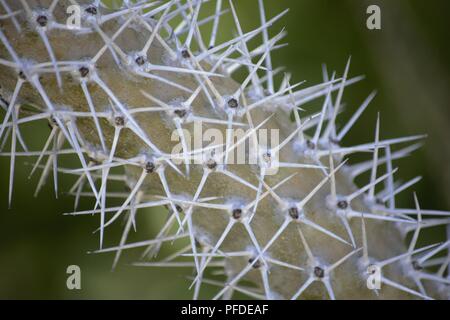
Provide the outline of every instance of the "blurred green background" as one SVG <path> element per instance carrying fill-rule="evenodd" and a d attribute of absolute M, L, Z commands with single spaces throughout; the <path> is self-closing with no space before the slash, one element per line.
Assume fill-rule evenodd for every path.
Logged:
<path fill-rule="evenodd" d="M 353 0 L 265 0 L 268 16 L 274 16 L 289 6 L 291 12 L 272 28 L 273 34 L 285 26 L 289 34 L 284 41 L 290 44 L 273 55 L 274 66 L 283 66 L 294 75 L 291 82 L 307 80 L 310 85 L 321 81 L 321 64 L 326 63 L 329 71 L 336 70 L 338 74 L 342 74 L 347 58 L 352 55 L 351 76 L 366 74 L 366 79 L 348 88 L 344 95 L 346 110 L 342 117 L 347 119 L 373 89 L 379 90 L 377 97 L 345 140 L 345 145 L 373 140 L 376 112 L 381 111 L 382 139 L 420 133 L 428 133 L 425 146 L 411 157 L 397 162 L 400 170 L 397 176 L 405 181 L 421 174 L 424 179 L 413 188 L 418 192 L 422 207 L 433 209 L 450 209 L 449 189 L 450 185 L 450 70 L 449 21 L 450 1 L 396 0 L 373 1 Z M 98 247 L 98 235 L 92 233 L 98 225 L 98 218 L 89 216 L 78 217 L 62 216 L 73 209 L 73 198 L 61 194 L 58 199 L 54 198 L 51 181 L 37 198 L 32 197 L 38 178 L 27 179 L 31 166 L 19 159 L 12 208 L 7 209 L 7 191 L 9 172 L 8 158 L 0 158 L 0 291 L 0 298 L 65 299 L 87 298 L 160 299 L 191 298 L 192 292 L 187 290 L 188 282 L 184 279 L 191 274 L 189 270 L 136 268 L 128 265 L 132 258 L 123 259 L 116 271 L 111 272 L 112 254 L 86 254 Z M 256 0 L 237 0 L 235 4 L 245 30 L 256 27 L 259 22 Z M 66 267 L 73 264 L 80 265 L 82 272 L 82 291 L 69 291 L 66 287 Z M 366 28 L 366 7 L 371 4 L 380 5 L 382 15 L 382 29 L 371 31 Z M 147 236 L 156 231 L 153 211 L 139 218 L 138 231 Z M 221 23 L 219 39 L 224 40 L 231 36 L 232 25 L 229 14 Z M 121 225 L 106 232 L 106 245 L 116 245 L 121 236 Z M 398 199 L 398 206 L 411 206 L 411 191 Z M 47 127 L 29 128 L 33 135 L 48 135 Z M 439 237 L 442 230 L 429 232 L 429 237 Z M 80 207 L 89 208 L 92 203 L 86 200 Z M 63 181 L 62 191 L 70 185 L 68 181 Z M 317 108 L 320 102 L 310 104 L 310 108 Z"/>

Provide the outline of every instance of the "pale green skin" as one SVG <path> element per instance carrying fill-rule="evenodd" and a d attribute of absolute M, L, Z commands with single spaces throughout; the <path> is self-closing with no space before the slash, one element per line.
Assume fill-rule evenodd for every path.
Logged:
<path fill-rule="evenodd" d="M 130 108 L 154 105 L 140 93 L 141 89 L 164 101 L 169 101 L 180 98 L 186 99 L 189 94 L 160 83 L 137 77 L 117 68 L 110 55 L 106 53 L 97 65 L 97 72 L 120 100 Z M 331 274 L 332 285 L 337 299 L 401 299 L 414 297 L 384 285 L 378 296 L 372 291 L 367 289 L 365 268 L 360 266 L 361 251 L 348 260 Z M 406 251 L 403 236 L 393 223 L 366 220 L 369 254 L 371 258 L 381 260 L 398 255 Z M 48 35 L 58 60 L 73 60 L 93 56 L 104 43 L 97 34 L 74 36 L 71 32 L 53 30 Z M 300 199 L 309 193 L 324 177 L 319 169 L 281 169 L 276 176 L 267 176 L 265 181 L 272 186 L 294 172 L 299 173 L 276 192 L 283 198 Z M 51 100 L 56 104 L 69 106 L 75 110 L 89 111 L 86 101 L 77 80 L 63 72 L 63 89 L 62 94 L 57 87 L 54 74 L 43 75 L 42 83 Z M 295 223 L 292 223 L 268 251 L 270 255 L 288 263 L 306 268 L 308 267 L 307 257 Z M 302 230 L 314 254 L 325 264 L 332 264 L 350 252 L 352 248 L 302 224 Z M 269 196 L 259 204 L 258 211 L 252 223 L 252 228 L 261 247 L 271 238 L 283 221 L 283 213 L 279 212 L 274 199 Z M 331 190 L 328 182 L 305 207 L 308 218 L 343 238 L 349 239 L 340 220 L 326 206 L 326 198 Z M 9 22 L 4 25 L 4 32 L 19 55 L 40 62 L 49 61 L 47 51 L 37 35 L 32 30 L 18 35 Z M 227 198 L 237 197 L 250 201 L 255 199 L 255 191 L 220 174 L 212 174 L 200 197 L 219 196 Z M 301 286 L 308 277 L 308 272 L 300 272 L 272 265 L 270 272 L 270 286 L 279 298 L 290 298 Z M 228 217 L 224 212 L 196 208 L 193 214 L 194 225 L 199 234 L 205 236 L 213 247 L 228 222 Z M 152 113 L 145 116 L 141 114 L 137 119 L 154 143 L 166 152 L 170 152 L 175 143 L 169 140 L 174 127 L 168 125 L 166 114 Z M 180 176 L 171 169 L 166 170 L 171 192 L 176 195 L 194 195 L 202 174 L 202 166 L 196 165 L 191 167 L 191 173 L 188 179 Z M 122 132 L 117 155 L 125 158 L 134 156 L 147 148 L 127 129 Z M 238 224 L 223 243 L 221 251 L 243 251 L 251 243 L 243 226 Z M 128 28 L 116 42 L 124 52 L 140 49 L 147 38 L 147 33 L 140 33 Z M 279 107 L 265 128 L 280 128 L 281 140 L 296 129 L 288 114 Z M 18 75 L 11 69 L 0 66 L 0 82 L 4 95 L 12 92 Z M 194 102 L 194 113 L 213 118 L 226 119 L 223 115 L 213 111 L 204 96 L 199 96 Z M 231 165 L 231 170 L 254 185 L 258 186 L 257 168 L 246 165 Z M 328 297 L 322 282 L 315 282 L 301 295 L 302 299 L 319 299 Z M 401 268 L 395 266 L 384 269 L 384 275 L 394 281 L 414 287 Z M 27 83 L 20 95 L 20 103 L 43 105 L 38 93 Z M 77 125 L 86 139 L 94 144 L 98 143 L 98 136 L 92 121 L 78 121 Z M 232 79 L 211 77 L 212 81 L 222 94 L 231 94 L 239 85 Z M 349 194 L 357 188 L 341 170 L 336 176 L 338 194 Z M 158 177 L 150 175 L 145 184 L 145 196 L 164 195 Z M 163 76 L 187 87 L 195 89 L 197 84 L 192 76 L 161 72 Z M 88 85 L 97 109 L 101 110 L 109 105 L 106 95 L 95 85 Z M 157 64 L 164 64 L 169 58 L 156 40 L 150 50 L 150 60 Z M 226 272 L 230 274 L 240 271 L 248 261 L 244 258 L 228 258 Z M 293 162 L 312 163 L 307 159 L 298 158 L 289 146 L 281 150 L 280 159 Z M 355 217 L 350 223 L 358 247 L 362 246 L 361 219 Z M 258 124 L 272 113 L 263 107 L 252 111 L 253 122 Z M 104 120 L 101 125 L 107 142 L 111 144 L 114 128 Z M 261 282 L 260 272 L 253 270 L 246 277 L 257 283 Z M 352 208 L 368 211 L 359 199 L 352 202 Z M 101 27 L 105 32 L 118 29 L 114 22 Z M 128 170 L 127 174 L 134 179 L 140 174 L 140 170 Z M 10 59 L 5 49 L 0 45 L 0 57 Z M 56 16 L 60 15 L 64 8 L 57 7 Z M 183 127 L 192 131 L 192 124 Z M 224 129 L 224 125 L 217 125 L 220 130 Z M 323 159 L 324 165 L 329 162 Z"/>

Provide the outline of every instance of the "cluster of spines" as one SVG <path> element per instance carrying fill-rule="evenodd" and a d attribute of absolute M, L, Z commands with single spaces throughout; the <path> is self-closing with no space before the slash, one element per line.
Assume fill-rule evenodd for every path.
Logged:
<path fill-rule="evenodd" d="M 278 71 L 272 67 L 271 52 L 283 46 L 277 43 L 286 35 L 284 31 L 271 38 L 267 29 L 287 12 L 285 11 L 271 19 L 266 18 L 263 1 L 259 0 L 261 26 L 244 34 L 232 1 L 229 10 L 224 10 L 222 0 L 217 0 L 213 15 L 202 20 L 198 16 L 205 1 L 198 0 L 157 2 L 141 1 L 123 1 L 113 12 L 98 0 L 83 4 L 83 27 L 75 30 L 55 20 L 53 13 L 62 0 L 53 0 L 47 8 L 31 6 L 24 0 L 17 11 L 13 11 L 7 0 L 0 0 L 3 12 L 0 16 L 1 23 L 11 23 L 18 33 L 23 28 L 22 21 L 38 34 L 48 52 L 48 62 L 35 62 L 15 51 L 6 34 L 0 28 L 0 40 L 10 57 L 0 57 L 0 64 L 18 76 L 12 93 L 3 93 L 0 104 L 5 113 L 0 129 L 1 155 L 10 157 L 10 179 L 8 197 L 11 204 L 16 157 L 37 156 L 32 173 L 38 168 L 44 169 L 36 193 L 44 184 L 53 169 L 55 193 L 58 193 L 58 173 L 68 173 L 79 177 L 69 192 L 76 197 L 73 215 L 96 214 L 100 215 L 100 252 L 115 252 L 114 267 L 124 249 L 147 247 L 142 258 L 155 257 L 163 243 L 188 237 L 191 245 L 158 262 L 138 262 L 140 266 L 194 267 L 197 273 L 193 279 L 194 298 L 198 298 L 201 283 L 223 286 L 214 298 L 231 297 L 234 290 L 256 298 L 279 298 L 270 285 L 270 266 L 275 265 L 308 274 L 307 280 L 291 298 L 297 298 L 315 281 L 322 281 L 331 299 L 336 298 L 330 280 L 333 270 L 358 253 L 363 253 L 358 258 L 363 274 L 371 264 L 381 268 L 399 261 L 418 288 L 412 289 L 383 276 L 382 283 L 422 298 L 430 298 L 421 280 L 430 280 L 448 289 L 449 241 L 417 249 L 416 245 L 421 229 L 450 223 L 450 213 L 421 209 L 415 195 L 415 209 L 395 208 L 395 195 L 418 183 L 419 177 L 402 184 L 394 182 L 393 160 L 407 156 L 420 145 L 415 144 L 395 152 L 390 151 L 392 145 L 419 140 L 422 135 L 380 141 L 380 122 L 377 118 L 374 142 L 348 147 L 339 145 L 376 94 L 371 93 L 340 131 L 335 123 L 341 111 L 344 88 L 362 78 L 348 79 L 350 58 L 340 79 L 324 70 L 324 83 L 304 89 L 297 89 L 303 82 L 291 86 L 289 74 L 285 74 L 277 90 L 274 79 Z M 277 147 L 258 153 L 258 185 L 254 185 L 229 170 L 226 165 L 229 153 L 247 140 L 258 144 L 257 132 L 271 117 L 256 125 L 249 112 L 258 108 L 280 108 L 294 115 L 296 129 Z M 109 51 L 116 65 L 136 76 L 151 79 L 191 95 L 184 101 L 161 101 L 148 92 L 141 92 L 154 106 L 146 108 L 129 108 L 114 93 L 96 72 L 96 64 Z M 406 253 L 380 261 L 372 261 L 365 237 L 365 219 L 393 222 L 404 233 L 414 232 Z M 244 138 L 234 143 L 227 134 L 224 152 L 211 155 L 208 149 L 188 150 L 183 133 L 183 125 L 194 121 L 210 122 L 232 128 L 242 126 L 250 128 Z M 80 34 L 97 33 L 104 42 L 95 57 L 78 61 L 57 61 L 49 36 L 54 28 Z M 272 167 L 305 168 L 322 171 L 324 178 L 304 199 L 285 199 L 277 193 L 277 189 L 291 179 L 292 175 L 270 187 L 265 180 L 266 171 Z M 178 131 L 183 147 L 182 154 L 167 154 L 160 150 L 135 119 L 137 113 L 164 112 Z M 88 111 L 76 111 L 61 107 L 50 99 L 40 81 L 40 76 L 47 73 L 54 74 L 58 86 L 62 86 L 62 74 L 69 73 L 77 79 L 85 97 Z M 172 213 L 156 238 L 136 243 L 127 243 L 128 234 L 134 225 L 137 210 L 166 205 Z M 218 203 L 220 197 L 200 198 L 210 173 L 223 174 L 256 192 L 255 200 L 247 203 L 233 199 Z M 308 260 L 304 265 L 298 266 L 274 259 L 268 251 L 290 223 L 296 223 Z M 327 208 L 338 216 L 347 231 L 347 240 L 307 218 L 303 208 L 324 185 L 330 186 Z M 277 231 L 264 246 L 259 244 L 252 229 L 251 223 L 260 201 L 271 196 L 285 217 Z M 327 265 L 314 255 L 302 231 L 303 224 L 311 227 L 335 240 L 348 244 L 352 250 L 339 260 Z M 225 211 L 230 221 L 215 244 L 204 238 L 193 226 L 192 215 L 197 207 Z M 166 176 L 166 169 L 176 170 L 182 180 L 189 177 L 189 161 L 206 153 L 211 156 L 204 158 L 203 175 L 195 193 L 189 196 L 172 194 Z M 20 125 L 43 120 L 49 121 L 51 132 L 41 151 L 30 151 L 20 131 Z M 134 52 L 124 52 L 114 41 L 132 24 L 137 24 L 151 34 L 141 49 Z M 127 159 L 119 158 L 116 153 L 121 131 L 125 128 L 132 131 L 148 148 L 149 152 Z M 246 251 L 224 252 L 219 248 L 236 223 L 242 223 L 252 242 Z M 353 180 L 364 172 L 370 172 L 370 182 L 351 194 L 340 194 L 337 188 L 335 174 L 340 169 Z M 129 211 L 121 240 L 117 247 L 103 248 L 103 231 L 122 215 Z M 35 107 L 33 114 L 23 116 L 20 93 L 25 83 L 29 83 L 41 97 L 45 105 Z M 231 77 L 238 69 L 247 69 L 247 75 L 235 92 L 223 93 L 210 79 L 214 77 Z M 237 30 L 236 37 L 221 44 L 216 43 L 220 17 L 230 11 Z M 223 120 L 194 115 L 193 102 L 199 94 L 205 95 L 212 108 L 222 115 Z M 95 146 L 86 142 L 77 125 L 77 119 L 92 118 L 100 143 Z M 176 65 L 153 65 L 146 54 L 156 40 Z M 158 176 L 164 191 L 164 195 L 155 195 L 150 202 L 141 188 L 146 177 L 151 174 Z M 188 74 L 197 82 L 197 88 L 193 90 L 157 74 L 158 70 Z M 100 111 L 94 105 L 88 84 L 96 84 L 110 99 L 111 110 Z M 320 113 L 305 120 L 300 116 L 301 106 L 319 97 L 326 97 Z M 245 256 L 249 264 L 237 274 L 226 274 L 223 259 Z M 263 292 L 238 284 L 253 269 L 260 270 Z M 289 145 L 300 158 L 309 159 L 308 163 L 275 161 L 276 154 Z M 206 267 L 221 267 L 228 278 L 226 284 L 204 278 Z M 142 171 L 136 181 L 130 181 L 130 177 L 110 173 L 111 168 L 134 166 Z M 58 166 L 58 157 L 73 153 L 80 160 L 81 168 L 69 169 Z M 362 247 L 358 248 L 348 221 L 353 218 L 361 219 L 363 234 Z M 343 158 L 356 152 L 372 152 L 372 160 L 348 166 Z M 111 146 L 107 147 L 99 120 L 107 120 L 115 130 Z M 76 211 L 78 200 L 83 196 L 94 197 L 94 210 Z M 131 189 L 125 193 L 109 192 L 106 185 L 111 181 L 120 181 Z M 111 19 L 120 23 L 120 28 L 110 35 L 101 27 Z M 211 37 L 206 45 L 198 27 L 212 23 Z M 352 199 L 363 198 L 368 211 L 362 212 L 352 208 Z M 120 207 L 106 207 L 106 200 L 112 197 L 125 199 Z M 264 43 L 251 51 L 248 42 L 261 34 Z M 387 174 L 378 177 L 377 171 L 380 165 L 386 165 Z M 181 159 L 185 165 L 184 173 L 173 163 Z M 171 26 L 172 19 L 182 17 L 178 26 Z M 193 262 L 177 261 L 186 256 L 192 256 Z M 436 254 L 446 251 L 448 257 L 434 258 Z M 376 185 L 385 184 L 384 190 L 376 193 Z M 437 266 L 439 271 L 431 273 L 425 268 Z M 162 29 L 171 35 L 167 40 L 162 35 Z M 5 151 L 8 138 L 11 142 L 9 152 Z M 440 216 L 432 219 L 422 219 L 425 215 Z M 212 66 L 204 71 L 202 61 Z M 335 91 L 337 95 L 334 102 L 331 95 Z M 40 165 L 45 156 L 48 162 Z"/>

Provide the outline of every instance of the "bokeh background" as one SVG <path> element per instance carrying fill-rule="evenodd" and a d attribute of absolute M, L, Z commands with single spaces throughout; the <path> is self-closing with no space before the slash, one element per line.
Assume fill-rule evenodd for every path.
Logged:
<path fill-rule="evenodd" d="M 347 138 L 346 144 L 365 142 L 373 138 L 376 114 L 381 113 L 382 138 L 422 133 L 429 134 L 424 147 L 406 159 L 396 162 L 400 169 L 396 176 L 406 181 L 420 174 L 424 179 L 413 188 L 419 195 L 421 206 L 433 209 L 450 209 L 450 56 L 449 21 L 450 2 L 446 0 L 382 0 L 287 0 L 281 1 L 265 0 L 268 16 L 274 16 L 289 6 L 289 14 L 274 26 L 272 34 L 286 27 L 288 34 L 285 40 L 289 46 L 277 51 L 273 57 L 275 67 L 283 65 L 294 75 L 291 82 L 305 80 L 311 85 L 322 81 L 322 64 L 326 63 L 329 71 L 336 70 L 338 74 L 342 74 L 347 58 L 352 55 L 351 76 L 365 75 L 366 79 L 348 88 L 344 95 L 346 110 L 342 117 L 347 119 L 372 90 L 378 90 L 377 96 Z M 73 211 L 73 198 L 62 193 L 55 200 L 52 184 L 48 184 L 37 198 L 32 197 L 38 178 L 27 179 L 31 168 L 27 160 L 18 162 L 12 208 L 7 208 L 7 190 L 10 164 L 6 157 L 0 157 L 0 298 L 61 299 L 117 299 L 175 299 L 191 297 L 186 278 L 192 274 L 189 270 L 136 268 L 129 265 L 132 258 L 124 259 L 115 271 L 111 272 L 112 254 L 87 254 L 98 246 L 98 235 L 92 233 L 98 225 L 98 219 L 90 216 L 72 217 L 61 213 Z M 256 0 L 236 0 L 236 4 L 241 22 L 247 31 L 259 24 Z M 80 265 L 82 272 L 82 291 L 69 291 L 66 287 L 66 267 L 73 264 Z M 380 5 L 382 17 L 382 29 L 373 31 L 366 29 L 366 7 L 371 4 Z M 140 217 L 137 231 L 147 235 L 157 232 L 154 211 Z M 229 14 L 221 23 L 220 39 L 225 40 L 231 36 L 232 24 Z M 106 242 L 110 245 L 118 244 L 121 233 L 121 225 L 108 230 Z M 409 206 L 413 203 L 411 191 L 398 198 L 398 206 Z M 435 229 L 427 233 L 428 239 L 440 239 L 444 230 Z M 27 129 L 35 136 L 48 134 L 47 127 Z M 69 188 L 71 180 L 62 177 L 62 190 Z M 320 101 L 306 106 L 312 110 L 318 107 Z M 91 201 L 83 201 L 80 207 L 89 208 Z M 163 254 L 167 254 L 169 249 L 164 249 Z M 209 293 L 206 287 L 205 296 Z"/>

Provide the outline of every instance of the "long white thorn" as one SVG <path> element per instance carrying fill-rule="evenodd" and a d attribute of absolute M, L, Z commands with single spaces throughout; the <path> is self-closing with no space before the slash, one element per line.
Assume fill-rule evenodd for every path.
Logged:
<path fill-rule="evenodd" d="M 81 81 L 81 87 L 88 103 L 89 109 L 93 118 L 94 123 L 97 130 L 97 132 L 103 151 L 107 150 L 102 129 L 101 128 L 95 107 L 93 103 L 92 98 L 89 92 L 89 90 L 85 81 Z"/>
<path fill-rule="evenodd" d="M 375 147 L 373 155 L 373 163 L 370 182 L 371 186 L 369 189 L 368 198 L 370 199 L 374 199 L 375 193 L 375 189 L 376 185 L 375 182 L 377 174 L 378 162 L 379 141 L 380 121 L 380 115 L 378 112 L 377 118 L 375 134 L 375 142 L 374 140 Z"/>
<path fill-rule="evenodd" d="M 377 93 L 376 91 L 373 91 L 365 100 L 358 109 L 352 116 L 350 119 L 346 124 L 341 130 L 338 135 L 337 138 L 338 141 L 341 141 L 350 130 L 370 103 L 373 100 Z"/>
<path fill-rule="evenodd" d="M 0 127 L 0 138 L 1 138 L 8 122 L 9 118 L 13 112 L 15 107 L 16 107 L 16 101 L 19 93 L 22 86 L 25 81 L 23 79 L 19 78 L 18 78 L 13 94 L 8 106 L 6 114 L 4 117 L 2 125 Z"/>

